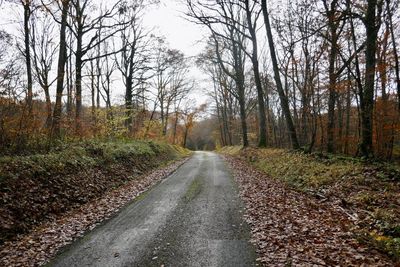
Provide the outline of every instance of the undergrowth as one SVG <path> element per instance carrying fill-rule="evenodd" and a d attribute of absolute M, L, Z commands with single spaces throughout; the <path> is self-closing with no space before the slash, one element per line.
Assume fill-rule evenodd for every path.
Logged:
<path fill-rule="evenodd" d="M 10 239 L 21 233 L 27 232 L 32 226 L 44 221 L 49 220 L 74 208 L 78 207 L 92 199 L 101 196 L 107 191 L 118 187 L 153 169 L 161 166 L 171 161 L 188 155 L 189 151 L 180 147 L 153 141 L 123 141 L 103 142 L 94 140 L 65 144 L 55 147 L 48 153 L 23 156 L 6 156 L 0 157 L 0 243 Z"/>
<path fill-rule="evenodd" d="M 283 181 L 288 185 L 296 190 L 324 199 L 337 199 L 343 207 L 351 212 L 355 211 L 358 215 L 357 224 L 360 229 L 357 233 L 363 242 L 366 242 L 383 251 L 394 258 L 400 261 L 400 167 L 396 163 L 367 161 L 346 156 L 316 153 L 307 154 L 297 151 L 289 151 L 282 149 L 259 149 L 249 148 L 243 149 L 237 146 L 222 148 L 219 152 L 241 157 L 259 169 L 266 173 L 272 178 Z"/>

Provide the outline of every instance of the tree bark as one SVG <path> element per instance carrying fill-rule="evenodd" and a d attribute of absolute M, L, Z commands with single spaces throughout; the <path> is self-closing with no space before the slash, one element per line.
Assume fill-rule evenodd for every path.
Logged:
<path fill-rule="evenodd" d="M 326 5 L 326 14 L 328 18 L 328 24 L 330 31 L 331 44 L 329 56 L 329 67 L 328 72 L 329 78 L 329 82 L 328 113 L 327 138 L 327 150 L 330 154 L 335 152 L 335 107 L 337 95 L 336 91 L 337 83 L 337 76 L 335 66 L 336 59 L 338 54 L 338 50 L 337 43 L 338 41 L 337 28 L 335 13 L 337 1 L 332 1 L 329 10 Z"/>
<path fill-rule="evenodd" d="M 24 34 L 25 56 L 26 65 L 27 81 L 27 103 L 29 112 L 31 115 L 32 109 L 33 93 L 32 86 L 33 88 L 32 73 L 31 57 L 30 50 L 30 35 L 29 22 L 31 14 L 31 7 L 30 9 L 31 1 L 29 0 L 24 0 L 26 1 L 21 1 L 23 5 L 24 9 Z"/>
<path fill-rule="evenodd" d="M 251 59 L 253 66 L 254 77 L 257 91 L 258 104 L 259 118 L 259 140 L 258 147 L 267 147 L 267 137 L 266 116 L 264 99 L 264 95 L 260 75 L 259 69 L 258 54 L 258 49 L 256 31 L 252 22 L 250 8 L 249 4 L 249 0 L 245 0 L 246 13 L 248 29 L 251 37 L 252 47 L 252 54 Z"/>
<path fill-rule="evenodd" d="M 271 25 L 270 24 L 269 17 L 266 0 L 261 0 L 262 8 L 267 35 L 269 46 L 270 53 L 274 71 L 274 76 L 279 96 L 283 113 L 285 117 L 288 130 L 290 140 L 291 138 L 292 149 L 300 149 L 299 145 L 296 132 L 290 110 L 287 97 L 284 92 L 282 84 L 280 77 L 279 70 L 276 53 L 275 52 L 275 46 L 273 41 Z"/>
<path fill-rule="evenodd" d="M 393 49 L 393 53 L 395 64 L 396 83 L 397 87 L 398 105 L 398 110 L 400 114 L 400 67 L 399 58 L 398 54 L 396 40 L 393 25 L 392 12 L 390 9 L 390 0 L 386 0 L 387 14 L 388 18 L 388 22 L 390 30 L 391 38 Z"/>
<path fill-rule="evenodd" d="M 82 49 L 83 39 L 82 18 L 79 10 L 77 10 L 77 27 L 78 25 L 77 34 L 77 40 L 75 55 L 75 79 L 76 101 L 75 120 L 76 133 L 79 137 L 82 132 L 82 74 L 83 60 L 82 62 L 83 53 Z M 77 3 L 78 7 L 79 7 L 79 2 Z"/>
<path fill-rule="evenodd" d="M 61 125 L 62 103 L 62 98 L 64 83 L 65 64 L 67 60 L 67 54 L 66 35 L 67 19 L 70 0 L 63 0 L 62 3 L 61 26 L 60 29 L 60 39 L 59 52 L 57 74 L 56 99 L 56 101 L 53 113 L 53 117 L 52 134 L 55 138 L 59 138 L 61 135 Z"/>
<path fill-rule="evenodd" d="M 366 61 L 365 66 L 365 83 L 361 105 L 362 131 L 362 138 L 360 146 L 360 151 L 363 156 L 368 157 L 373 156 L 373 119 L 374 97 L 375 70 L 376 64 L 377 36 L 379 28 L 376 21 L 377 0 L 368 0 L 367 14 L 365 19 L 366 37 L 366 48 L 365 57 Z"/>

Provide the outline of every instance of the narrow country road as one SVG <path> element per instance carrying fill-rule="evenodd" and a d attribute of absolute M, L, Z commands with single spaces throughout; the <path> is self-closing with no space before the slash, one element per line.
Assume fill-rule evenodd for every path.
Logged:
<path fill-rule="evenodd" d="M 173 174 L 148 192 L 138 200 L 128 205 L 115 217 L 103 225 L 98 227 L 61 252 L 48 266 L 56 266 L 178 266 L 255 266 L 255 253 L 248 241 L 250 235 L 248 227 L 242 220 L 242 206 L 232 177 L 224 162 L 217 154 L 209 152 L 196 152 L 192 158 L 183 165 Z"/>

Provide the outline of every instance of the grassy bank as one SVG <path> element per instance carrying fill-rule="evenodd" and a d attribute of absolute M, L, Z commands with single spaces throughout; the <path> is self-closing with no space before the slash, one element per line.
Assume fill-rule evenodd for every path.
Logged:
<path fill-rule="evenodd" d="M 266 173 L 272 178 L 281 180 L 296 190 L 304 192 L 324 201 L 331 201 L 339 204 L 353 219 L 357 226 L 354 230 L 360 240 L 378 248 L 396 259 L 400 259 L 400 167 L 395 163 L 367 162 L 355 158 L 333 155 L 313 154 L 307 155 L 300 152 L 295 152 L 279 149 L 258 149 L 250 148 L 242 150 L 241 147 L 227 147 L 221 149 L 221 153 L 237 156 L 249 162 L 254 166 Z"/>
<path fill-rule="evenodd" d="M 137 179 L 140 175 L 169 162 L 188 155 L 188 151 L 179 147 L 150 141 L 139 141 L 93 142 L 74 143 L 53 149 L 50 153 L 25 156 L 9 157 L 0 157 L 0 244 L 6 240 L 11 239 L 18 234 L 27 232 L 31 227 L 81 205 L 92 199 L 100 196 L 107 191 L 120 186 L 133 179 Z"/>

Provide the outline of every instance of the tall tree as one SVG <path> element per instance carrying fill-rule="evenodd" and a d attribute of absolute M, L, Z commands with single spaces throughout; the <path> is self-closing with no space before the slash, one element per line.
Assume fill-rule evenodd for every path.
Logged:
<path fill-rule="evenodd" d="M 32 52 L 33 66 L 33 71 L 35 79 L 43 90 L 45 97 L 46 108 L 47 116 L 45 125 L 46 129 L 51 129 L 52 121 L 52 106 L 50 92 L 50 87 L 57 79 L 50 79 L 50 73 L 52 69 L 58 46 L 54 39 L 54 26 L 49 15 L 45 13 L 42 20 L 40 20 L 35 16 L 31 24 L 32 34 L 30 43 Z"/>
<path fill-rule="evenodd" d="M 24 21 L 23 19 L 24 27 L 24 53 L 26 65 L 27 83 L 27 104 L 30 112 L 32 111 L 33 89 L 32 69 L 30 47 L 31 49 L 30 42 L 30 20 L 32 12 L 31 7 L 31 0 L 21 0 L 21 4 L 23 5 L 24 11 Z"/>
<path fill-rule="evenodd" d="M 258 96 L 259 123 L 259 147 L 267 147 L 267 135 L 266 114 L 265 107 L 264 94 L 260 74 L 258 56 L 258 47 L 256 31 L 257 27 L 257 22 L 260 12 L 256 11 L 258 6 L 255 1 L 250 5 L 250 0 L 244 0 L 244 3 L 247 21 L 247 28 L 250 34 L 250 39 L 252 43 L 252 52 L 250 56 L 253 66 L 254 78 Z M 252 20 L 253 14 L 255 18 Z"/>
<path fill-rule="evenodd" d="M 217 61 L 222 71 L 232 79 L 235 83 L 235 91 L 231 93 L 237 98 L 239 105 L 239 110 L 241 125 L 242 142 L 244 147 L 249 145 L 246 107 L 245 84 L 245 68 L 246 38 L 243 34 L 245 29 L 243 21 L 243 9 L 238 7 L 236 3 L 222 1 L 215 3 L 207 3 L 209 2 L 195 4 L 194 1 L 188 0 L 187 3 L 189 11 L 188 16 L 195 19 L 195 22 L 204 25 L 210 30 Z M 207 14 L 206 11 L 211 12 L 211 14 Z M 224 53 L 228 58 L 224 58 Z"/>
<path fill-rule="evenodd" d="M 363 156 L 368 157 L 373 156 L 373 117 L 374 99 L 375 77 L 376 61 L 377 41 L 377 37 L 381 22 L 380 19 L 380 15 L 382 11 L 382 7 L 383 1 L 373 0 L 367 0 L 367 9 L 365 18 L 363 21 L 365 25 L 366 33 L 366 46 L 365 57 L 366 61 L 365 66 L 365 82 L 364 89 L 362 93 L 362 98 L 360 98 L 361 107 L 362 129 L 362 140 L 360 146 L 360 151 Z"/>
<path fill-rule="evenodd" d="M 289 135 L 293 149 L 298 149 L 300 148 L 295 127 L 293 121 L 288 102 L 288 98 L 284 91 L 280 76 L 278 62 L 275 50 L 275 47 L 272 32 L 269 16 L 267 4 L 267 0 L 261 0 L 261 2 L 264 19 L 267 35 L 270 53 L 272 63 L 274 72 L 274 77 L 281 104 L 281 107 L 285 117 Z"/>
<path fill-rule="evenodd" d="M 62 100 L 64 85 L 64 81 L 65 67 L 67 59 L 67 52 L 66 33 L 68 16 L 68 12 L 70 5 L 70 0 L 61 0 L 61 9 L 60 32 L 59 50 L 58 59 L 57 75 L 56 94 L 56 100 L 53 113 L 52 125 L 52 129 L 51 134 L 58 139 L 61 135 L 61 127 L 62 105 Z"/>
<path fill-rule="evenodd" d="M 71 14 L 72 20 L 72 25 L 68 25 L 76 39 L 76 47 L 74 51 L 75 57 L 75 79 L 76 101 L 75 119 L 76 133 L 79 135 L 82 129 L 82 71 L 85 63 L 96 58 L 91 58 L 85 57 L 89 51 L 93 49 L 130 25 L 130 19 L 123 21 L 116 21 L 113 19 L 126 11 L 126 3 L 120 0 L 115 3 L 109 8 L 104 11 L 102 9 L 99 15 L 95 16 L 90 15 L 90 9 L 93 8 L 92 4 L 90 0 L 71 0 L 71 4 L 72 10 Z M 115 51 L 108 54 L 103 54 L 96 57 L 103 57 L 116 53 Z"/>

